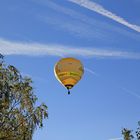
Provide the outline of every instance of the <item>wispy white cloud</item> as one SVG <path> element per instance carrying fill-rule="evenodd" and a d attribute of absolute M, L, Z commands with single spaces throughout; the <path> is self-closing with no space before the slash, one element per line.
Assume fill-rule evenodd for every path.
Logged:
<path fill-rule="evenodd" d="M 2 39 L 0 39 L 0 53 L 2 53 L 4 55 L 21 55 L 36 56 L 40 56 L 47 55 L 63 57 L 66 56 L 75 56 L 92 57 L 103 58 L 107 57 L 114 58 L 134 59 L 140 59 L 140 53 L 136 53 L 123 51 L 118 51 L 105 49 L 91 48 L 86 48 L 86 49 L 81 47 L 80 49 L 79 47 L 77 48 L 68 46 L 56 45 L 52 45 L 36 43 L 18 42 L 11 41 Z"/>
<path fill-rule="evenodd" d="M 121 137 L 117 138 L 113 138 L 108 140 L 123 140 L 123 138 Z"/>
<path fill-rule="evenodd" d="M 109 43 L 116 41 L 116 39 L 111 39 L 109 38 L 113 36 L 112 35 L 110 31 L 107 31 L 111 29 L 111 26 L 108 26 L 108 23 L 104 23 L 96 19 L 90 18 L 90 17 L 71 8 L 59 3 L 54 2 L 54 1 L 47 0 L 45 1 L 34 1 L 43 6 L 46 6 L 47 9 L 50 9 L 54 11 L 52 12 L 51 10 L 51 16 L 43 13 L 38 14 L 38 16 L 37 17 L 42 21 L 53 26 L 56 30 L 60 30 L 68 33 L 68 35 L 70 34 L 76 37 L 81 38 L 86 38 L 87 40 L 91 40 L 95 39 L 105 41 L 105 42 L 109 40 Z"/>
<path fill-rule="evenodd" d="M 65 19 L 63 16 L 58 16 L 54 15 L 50 16 L 51 17 L 44 15 L 46 16 L 40 15 L 39 18 L 44 22 L 47 24 L 55 25 L 54 26 L 54 28 L 58 30 L 61 30 L 65 32 L 74 36 L 82 38 L 86 38 L 87 40 L 96 39 L 105 40 L 103 41 L 108 40 L 108 39 L 107 35 L 110 33 L 105 33 L 104 31 L 100 32 L 97 27 L 96 29 L 95 27 L 94 31 L 93 28 L 86 23 L 75 20 L 72 20 L 66 17 Z"/>
<path fill-rule="evenodd" d="M 84 70 L 92 74 L 92 75 L 99 76 L 96 72 L 91 69 L 90 69 L 86 67 L 85 66 Z"/>
<path fill-rule="evenodd" d="M 125 91 L 127 93 L 140 99 L 140 94 L 138 94 L 135 92 L 129 90 L 125 88 L 122 88 L 124 92 Z"/>
<path fill-rule="evenodd" d="M 68 0 L 71 2 L 75 3 L 88 9 L 98 13 L 111 19 L 117 22 L 130 28 L 138 32 L 140 32 L 140 26 L 133 24 L 130 23 L 126 20 L 119 16 L 118 16 L 115 14 L 106 9 L 102 6 L 92 1 L 88 0 Z"/>
<path fill-rule="evenodd" d="M 84 38 L 91 41 L 91 40 L 96 39 L 96 41 L 98 40 L 110 43 L 114 43 L 114 42 L 118 43 L 118 40 L 116 40 L 116 36 L 121 35 L 128 37 L 135 40 L 140 41 L 140 34 L 134 33 L 136 32 L 131 32 L 129 31 L 109 23 L 105 21 L 101 21 L 97 19 L 85 14 L 80 11 L 76 11 L 76 10 L 72 8 L 62 4 L 61 3 L 48 0 L 44 1 L 45 0 L 41 0 L 39 1 L 33 0 L 33 1 L 49 10 L 51 9 L 51 13 L 48 14 L 48 12 L 44 13 L 38 13 L 37 16 L 38 19 L 48 24 L 52 25 L 55 29 L 60 31 L 67 32 L 68 36 L 70 34 L 76 37 L 80 38 Z"/>

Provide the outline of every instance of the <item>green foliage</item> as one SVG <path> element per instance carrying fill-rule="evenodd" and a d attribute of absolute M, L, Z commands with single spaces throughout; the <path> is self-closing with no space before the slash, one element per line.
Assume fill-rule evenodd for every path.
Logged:
<path fill-rule="evenodd" d="M 14 66 L 10 65 L 8 66 L 5 64 L 1 54 L 0 67 L 0 140 L 32 140 L 32 136 L 35 130 L 39 127 L 43 127 L 43 120 L 48 117 L 47 108 L 48 107 L 44 104 L 40 104 L 42 105 L 36 107 L 35 104 L 37 100 L 37 97 L 33 94 L 32 81 L 30 78 L 26 77 L 22 77 L 20 73 Z"/>
<path fill-rule="evenodd" d="M 124 140 L 131 140 L 135 137 L 131 134 L 132 132 L 132 131 L 128 129 L 124 128 L 122 131 L 123 137 L 124 135 Z"/>
<path fill-rule="evenodd" d="M 140 122 L 138 122 L 138 126 L 139 125 L 136 131 L 135 130 L 135 134 L 132 134 L 132 130 L 126 129 L 125 127 L 122 131 L 122 134 L 124 138 L 124 140 L 131 140 L 135 138 L 135 140 L 140 140 Z"/>

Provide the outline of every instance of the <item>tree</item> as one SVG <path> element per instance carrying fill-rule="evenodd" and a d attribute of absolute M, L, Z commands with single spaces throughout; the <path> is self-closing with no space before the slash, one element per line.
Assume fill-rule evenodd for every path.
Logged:
<path fill-rule="evenodd" d="M 124 128 L 122 131 L 122 132 L 124 139 L 125 140 L 131 140 L 135 137 L 131 134 L 132 132 L 132 130 L 131 130 Z"/>
<path fill-rule="evenodd" d="M 135 137 L 134 136 L 132 133 L 132 130 L 126 129 L 125 127 L 122 131 L 122 134 L 124 138 L 124 140 L 131 140 L 135 138 L 136 140 L 140 140 L 140 122 L 138 122 L 138 127 L 136 131 L 135 132 Z"/>
<path fill-rule="evenodd" d="M 137 140 L 140 140 L 140 127 L 138 127 L 136 131 L 136 134 Z"/>
<path fill-rule="evenodd" d="M 42 103 L 40 106 L 36 106 L 37 97 L 34 94 L 32 84 L 32 80 L 28 77 L 23 77 L 20 73 L 14 66 L 10 65 L 7 66 L 5 63 L 2 55 L 0 55 L 0 140 L 32 140 L 32 138 L 34 131 L 38 128 L 43 127 L 43 120 L 48 117 L 47 109 L 48 109 L 46 105 Z"/>

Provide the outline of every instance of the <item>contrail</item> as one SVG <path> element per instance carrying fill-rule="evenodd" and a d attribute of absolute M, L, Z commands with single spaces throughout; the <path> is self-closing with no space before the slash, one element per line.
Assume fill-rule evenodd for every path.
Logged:
<path fill-rule="evenodd" d="M 37 56 L 46 56 L 44 55 L 53 56 L 60 56 L 58 57 L 73 56 L 89 57 L 104 58 L 109 58 L 134 59 L 140 60 L 140 53 L 129 52 L 123 51 L 117 51 L 104 49 L 92 48 L 79 48 L 67 46 L 57 45 L 52 45 L 36 43 L 18 42 L 11 41 L 2 39 L 0 39 L 0 53 L 4 55 L 20 55 Z"/>
<path fill-rule="evenodd" d="M 39 4 L 50 8 L 56 12 L 58 13 L 65 14 L 67 18 L 66 19 L 63 17 L 56 15 L 54 15 L 50 17 L 47 14 L 43 15 L 42 14 L 38 16 L 39 19 L 44 22 L 52 25 L 58 30 L 62 29 L 63 30 L 67 31 L 71 34 L 77 37 L 84 38 L 89 39 L 87 40 L 96 39 L 100 39 L 98 40 L 113 42 L 117 40 L 113 39 L 109 39 L 111 35 L 110 32 L 112 32 L 112 31 L 118 34 L 118 33 L 127 37 L 129 37 L 135 40 L 140 41 L 140 35 L 135 33 L 136 32 L 131 32 L 116 26 L 112 25 L 105 21 L 101 22 L 100 20 L 93 18 L 85 14 L 80 12 L 81 11 L 76 11 L 76 9 L 72 9 L 72 7 L 68 7 L 61 4 L 62 3 L 57 3 L 53 1 L 48 0 L 44 1 L 39 1 L 35 0 L 35 2 Z M 61 17 L 61 21 L 60 19 Z M 64 21 L 65 19 L 65 23 Z"/>
<path fill-rule="evenodd" d="M 127 89 L 126 88 L 122 88 L 125 92 L 136 97 L 140 99 L 140 95 Z"/>
<path fill-rule="evenodd" d="M 108 140 L 123 140 L 123 138 L 121 137 L 119 138 L 113 138 Z"/>
<path fill-rule="evenodd" d="M 88 68 L 84 68 L 84 70 L 92 74 L 92 75 L 99 76 L 97 73 L 92 70 Z"/>
<path fill-rule="evenodd" d="M 138 32 L 140 32 L 140 26 L 133 24 L 130 23 L 126 20 L 119 16 L 118 16 L 115 14 L 109 11 L 102 6 L 96 3 L 89 0 L 67 0 L 74 3 L 75 3 L 88 9 L 98 13 L 111 19 L 117 22 L 130 28 Z"/>

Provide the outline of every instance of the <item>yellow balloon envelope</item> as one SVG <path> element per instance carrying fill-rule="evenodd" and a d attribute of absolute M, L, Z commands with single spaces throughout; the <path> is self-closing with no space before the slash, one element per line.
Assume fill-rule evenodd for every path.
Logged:
<path fill-rule="evenodd" d="M 60 83 L 68 89 L 68 94 L 70 94 L 69 88 L 70 89 L 81 79 L 84 72 L 84 69 L 82 63 L 78 60 L 74 58 L 64 58 L 62 59 L 56 63 L 55 67 L 54 68 L 54 72 L 56 77 Z"/>

